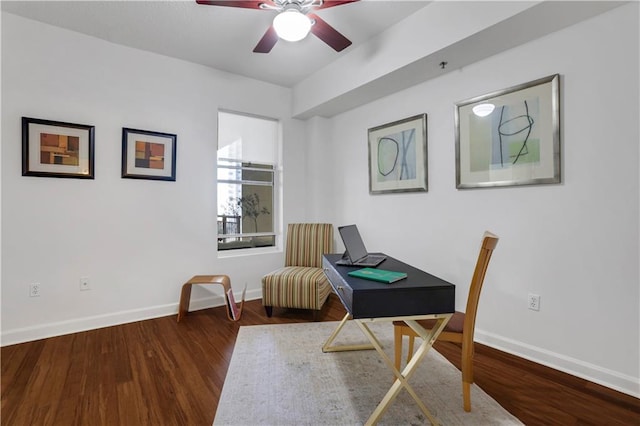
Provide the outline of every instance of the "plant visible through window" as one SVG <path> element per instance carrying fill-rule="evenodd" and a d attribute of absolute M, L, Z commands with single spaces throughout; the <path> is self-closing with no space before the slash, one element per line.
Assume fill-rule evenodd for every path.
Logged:
<path fill-rule="evenodd" d="M 230 198 L 225 209 L 225 214 L 232 216 L 241 216 L 243 221 L 250 219 L 253 221 L 253 231 L 258 233 L 258 217 L 261 215 L 268 215 L 272 213 L 265 207 L 260 207 L 260 200 L 258 194 L 254 193 L 243 197 L 235 198 Z"/>

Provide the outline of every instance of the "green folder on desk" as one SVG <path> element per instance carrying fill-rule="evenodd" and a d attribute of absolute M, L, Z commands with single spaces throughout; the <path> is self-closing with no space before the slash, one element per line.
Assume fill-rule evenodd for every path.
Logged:
<path fill-rule="evenodd" d="M 364 268 L 349 272 L 348 273 L 349 276 L 371 280 L 386 283 L 392 283 L 398 281 L 407 277 L 407 274 L 403 272 L 390 271 L 372 268 Z"/>

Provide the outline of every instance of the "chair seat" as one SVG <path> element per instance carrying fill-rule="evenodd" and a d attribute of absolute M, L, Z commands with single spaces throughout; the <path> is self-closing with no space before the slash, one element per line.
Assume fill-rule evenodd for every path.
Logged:
<path fill-rule="evenodd" d="M 287 308 L 314 309 L 317 310 L 321 309 L 324 303 L 331 292 L 331 288 L 322 268 L 295 266 L 289 266 L 274 271 L 266 275 L 262 279 L 263 291 L 263 306 L 275 306 Z"/>
<path fill-rule="evenodd" d="M 445 327 L 443 331 L 444 332 L 462 333 L 463 329 L 465 314 L 461 312 L 456 311 Z M 417 322 L 423 327 L 428 330 L 433 328 L 437 320 L 418 320 Z M 404 321 L 394 321 L 393 324 L 396 325 L 404 325 Z"/>

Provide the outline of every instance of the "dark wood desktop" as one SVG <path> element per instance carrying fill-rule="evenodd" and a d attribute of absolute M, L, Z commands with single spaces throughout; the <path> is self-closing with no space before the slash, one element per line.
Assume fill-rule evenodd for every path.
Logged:
<path fill-rule="evenodd" d="M 386 260 L 376 267 L 380 269 L 406 273 L 408 278 L 389 284 L 348 276 L 348 272 L 363 268 L 359 266 L 340 266 L 335 263 L 342 258 L 340 254 L 325 254 L 323 258 L 323 269 L 333 288 L 352 318 L 373 318 L 429 314 L 450 313 L 455 312 L 455 285 L 414 267 L 388 256 Z"/>

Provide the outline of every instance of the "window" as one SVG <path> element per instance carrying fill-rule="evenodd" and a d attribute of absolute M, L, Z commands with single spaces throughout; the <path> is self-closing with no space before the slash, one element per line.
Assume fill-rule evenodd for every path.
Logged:
<path fill-rule="evenodd" d="M 222 111 L 218 115 L 217 191 L 217 235 L 219 251 L 263 247 L 271 247 L 276 245 L 276 230 L 277 205 L 275 201 L 277 193 L 276 182 L 279 123 L 275 120 Z"/>

